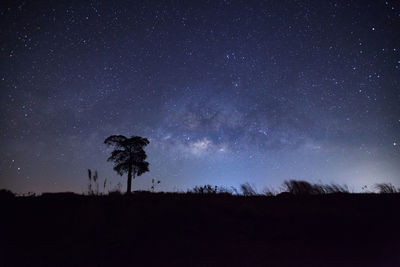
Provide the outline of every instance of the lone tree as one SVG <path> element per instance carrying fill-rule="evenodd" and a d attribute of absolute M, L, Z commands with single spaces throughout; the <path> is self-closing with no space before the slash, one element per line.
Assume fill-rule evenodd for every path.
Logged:
<path fill-rule="evenodd" d="M 105 139 L 104 144 L 115 147 L 107 161 L 114 161 L 114 169 L 121 177 L 124 173 L 128 173 L 127 188 L 127 194 L 131 193 L 132 178 L 134 179 L 136 175 L 139 176 L 144 173 L 149 171 L 149 163 L 145 160 L 147 156 L 143 148 L 149 144 L 149 140 L 145 138 L 138 136 L 133 136 L 130 138 L 120 135 L 112 135 Z"/>

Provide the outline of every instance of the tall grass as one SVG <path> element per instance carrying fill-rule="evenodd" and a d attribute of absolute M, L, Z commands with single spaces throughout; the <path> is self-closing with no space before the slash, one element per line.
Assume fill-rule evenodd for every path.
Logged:
<path fill-rule="evenodd" d="M 312 184 L 310 183 L 305 181 L 291 180 L 287 181 L 286 179 L 283 184 L 283 191 L 286 192 L 296 195 L 309 195 L 326 194 L 345 193 L 349 193 L 349 191 L 346 185 L 340 186 L 342 185 L 332 184 L 325 185 L 321 184 Z"/>
<path fill-rule="evenodd" d="M 215 194 L 234 195 L 241 195 L 235 187 L 231 186 L 232 187 L 220 186 L 215 186 L 208 184 L 206 185 L 200 186 L 196 186 L 191 189 L 187 190 L 187 193 L 198 194 Z"/>
<path fill-rule="evenodd" d="M 396 189 L 394 185 L 390 183 L 377 183 L 379 184 L 375 184 L 375 188 L 377 189 L 380 194 L 389 194 L 400 193 L 400 189 Z"/>
<path fill-rule="evenodd" d="M 240 187 L 241 190 L 243 195 L 246 196 L 255 196 L 257 195 L 257 191 L 256 188 L 247 182 L 248 183 L 241 184 Z"/>
<path fill-rule="evenodd" d="M 196 186 L 191 190 L 187 191 L 190 193 L 201 194 L 217 194 L 218 192 L 218 187 L 207 184 L 208 185 L 200 186 Z"/>
<path fill-rule="evenodd" d="M 349 193 L 349 189 L 348 189 L 347 185 L 343 185 L 333 184 L 334 183 L 326 185 L 321 185 L 322 189 L 323 189 L 323 193 L 327 194 L 342 193 Z"/>
<path fill-rule="evenodd" d="M 222 186 L 213 186 L 208 184 L 206 185 L 200 186 L 196 186 L 192 189 L 187 191 L 187 193 L 202 194 L 220 194 L 233 195 L 233 194 L 238 191 L 233 187 L 229 188 Z"/>
<path fill-rule="evenodd" d="M 0 189 L 0 199 L 9 199 L 15 197 L 15 195 L 12 191 L 5 189 Z"/>
<path fill-rule="evenodd" d="M 273 196 L 277 195 L 277 193 L 275 189 L 269 187 L 265 187 L 262 192 L 263 195 L 268 196 Z"/>

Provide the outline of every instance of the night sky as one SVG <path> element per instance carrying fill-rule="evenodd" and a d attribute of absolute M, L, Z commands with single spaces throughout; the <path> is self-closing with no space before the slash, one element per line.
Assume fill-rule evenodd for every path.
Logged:
<path fill-rule="evenodd" d="M 126 189 L 126 176 L 120 177 L 112 169 L 112 163 L 106 161 L 111 150 L 103 144 L 105 138 L 114 134 L 146 136 L 151 142 L 147 148 L 150 171 L 134 180 L 133 189 L 149 190 L 153 178 L 162 181 L 157 190 L 177 191 L 204 184 L 235 186 L 245 182 L 253 184 L 261 191 L 265 186 L 277 188 L 286 179 L 300 179 L 315 182 L 347 184 L 351 190 L 360 191 L 362 186 L 382 182 L 400 185 L 400 1 L 274 1 L 130 1 L 16 1 L 0 6 L 0 187 L 17 192 L 71 191 L 82 192 L 87 191 L 87 169 L 98 170 L 101 183 L 107 177 L 109 190 L 122 183 L 122 190 Z"/>

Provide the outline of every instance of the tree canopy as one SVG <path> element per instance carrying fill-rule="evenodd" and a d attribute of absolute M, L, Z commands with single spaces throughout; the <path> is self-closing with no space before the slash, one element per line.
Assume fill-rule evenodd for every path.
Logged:
<path fill-rule="evenodd" d="M 114 162 L 114 169 L 118 174 L 122 176 L 123 174 L 128 173 L 127 193 L 131 193 L 131 186 L 132 178 L 134 179 L 136 175 L 139 176 L 144 173 L 149 171 L 149 164 L 146 160 L 147 156 L 144 147 L 150 143 L 148 139 L 138 136 L 133 136 L 129 138 L 122 135 L 112 135 L 105 139 L 104 143 L 109 146 L 113 146 L 114 150 L 112 151 L 110 157 L 106 160 Z"/>

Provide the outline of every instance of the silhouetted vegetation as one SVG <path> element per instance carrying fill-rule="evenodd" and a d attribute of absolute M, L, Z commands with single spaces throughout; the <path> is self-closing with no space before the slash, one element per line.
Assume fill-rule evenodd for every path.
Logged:
<path fill-rule="evenodd" d="M 347 186 L 342 186 L 335 184 L 324 185 L 322 184 L 312 184 L 308 182 L 304 181 L 292 180 L 288 180 L 290 181 L 284 181 L 283 186 L 283 191 L 290 193 L 294 195 L 309 195 L 326 194 L 343 193 L 347 193 L 349 192 Z"/>
<path fill-rule="evenodd" d="M 400 223 L 399 205 L 400 194 L 303 194 L 306 190 L 299 190 L 302 194 L 283 193 L 289 197 L 269 197 L 253 193 L 258 192 L 252 187 L 238 195 L 222 193 L 227 188 L 206 185 L 197 187 L 196 193 L 154 193 L 147 191 L 135 191 L 131 196 L 112 191 L 107 195 L 79 195 L 72 193 L 51 193 L 36 197 L 12 197 L 5 201 L 0 201 L 1 216 L 0 227 L 3 231 L 0 240 L 1 266 L 217 266 L 400 266 L 397 249 L 400 245 L 400 233 L 397 228 Z M 1 195 L 11 193 L 0 190 Z"/>
<path fill-rule="evenodd" d="M 90 195 L 97 195 L 106 194 L 106 190 L 108 185 L 107 183 L 107 179 L 105 178 L 103 182 L 102 191 L 101 193 L 100 190 L 99 175 L 96 169 L 94 172 L 94 175 L 91 169 L 88 169 L 88 189 L 87 194 Z"/>
<path fill-rule="evenodd" d="M 328 185 L 321 185 L 322 189 L 322 192 L 326 194 L 344 193 L 349 193 L 349 190 L 347 186 L 346 185 L 330 184 Z"/>
<path fill-rule="evenodd" d="M 226 194 L 231 195 L 254 196 L 267 196 L 271 197 L 274 196 L 307 195 L 337 194 L 348 194 L 350 193 L 347 185 L 332 184 L 313 184 L 306 181 L 292 180 L 284 181 L 281 187 L 281 193 L 272 188 L 265 188 L 260 195 L 255 186 L 248 183 L 244 183 L 240 185 L 240 192 L 234 187 L 226 188 L 228 187 L 210 185 L 196 186 L 190 190 L 186 191 L 189 193 L 202 194 Z M 395 186 L 389 183 L 383 183 L 381 184 L 376 184 L 375 187 L 378 193 L 400 193 L 400 190 L 395 188 Z M 364 192 L 367 193 L 376 193 L 373 191 Z M 362 189 L 367 188 L 364 185 Z"/>
<path fill-rule="evenodd" d="M 378 191 L 379 193 L 384 194 L 389 194 L 400 193 L 400 190 L 395 188 L 395 186 L 393 184 L 389 183 L 379 183 L 375 185 L 375 187 Z"/>
<path fill-rule="evenodd" d="M 265 187 L 263 191 L 262 190 L 263 195 L 268 196 L 273 196 L 277 195 L 277 193 L 273 188 Z"/>
<path fill-rule="evenodd" d="M 98 192 L 98 174 L 88 169 L 88 178 L 91 183 L 88 187 L 90 194 L 80 195 L 71 192 L 59 193 L 45 193 L 40 196 L 29 194 L 18 196 L 7 190 L 0 190 L 0 207 L 2 214 L 0 229 L 6 229 L 0 239 L 0 250 L 3 254 L 0 260 L 0 266 L 115 266 L 163 266 L 167 265 L 180 266 L 254 266 L 381 266 L 382 261 L 391 266 L 400 266 L 396 248 L 400 246 L 400 234 L 398 227 L 400 220 L 398 209 L 400 198 L 399 192 L 391 183 L 375 185 L 377 191 L 352 195 L 346 187 L 334 184 L 314 184 L 304 181 L 289 180 L 284 182 L 280 193 L 267 187 L 261 195 L 251 183 L 240 184 L 240 193 L 236 188 L 210 185 L 196 186 L 185 193 L 155 193 L 155 187 L 160 181 L 153 179 L 150 191 L 135 191 L 128 195 L 121 194 L 121 183 L 106 195 Z"/>
<path fill-rule="evenodd" d="M 9 190 L 4 189 L 0 189 L 0 200 L 5 200 L 15 197 L 14 193 L 13 193 Z"/>
<path fill-rule="evenodd" d="M 88 170 L 88 181 L 89 179 L 88 188 L 88 194 L 91 195 L 99 195 L 99 188 L 98 177 L 98 173 L 96 169 L 93 176 L 92 173 L 92 172 L 89 168 Z M 95 189 L 93 189 L 93 185 L 92 182 L 94 183 Z"/>
<path fill-rule="evenodd" d="M 120 135 L 114 135 L 105 139 L 104 143 L 109 146 L 113 146 L 114 148 L 108 160 L 114 162 L 114 169 L 121 177 L 124 173 L 128 173 L 127 182 L 127 194 L 131 193 L 131 189 L 132 179 L 143 174 L 144 173 L 149 171 L 149 163 L 145 161 L 147 156 L 143 148 L 149 144 L 148 139 L 137 136 L 133 136 L 130 138 Z"/>
<path fill-rule="evenodd" d="M 158 185 L 162 182 L 159 180 L 152 179 L 152 185 L 150 189 L 151 189 L 151 192 L 155 192 L 157 185 Z"/>
<path fill-rule="evenodd" d="M 244 196 L 253 196 L 257 195 L 257 191 L 254 186 L 250 185 L 247 181 L 247 183 L 241 184 L 240 187 L 241 191 Z"/>
<path fill-rule="evenodd" d="M 320 193 L 319 188 L 317 188 L 313 186 L 309 183 L 305 181 L 302 181 L 290 180 L 288 181 L 284 181 L 283 185 L 284 191 L 295 195 L 317 194 Z"/>
<path fill-rule="evenodd" d="M 201 194 L 228 194 L 232 195 L 233 191 L 225 187 L 220 186 L 213 186 L 208 184 L 206 185 L 200 186 L 196 186 L 192 189 L 188 191 L 188 193 Z"/>

